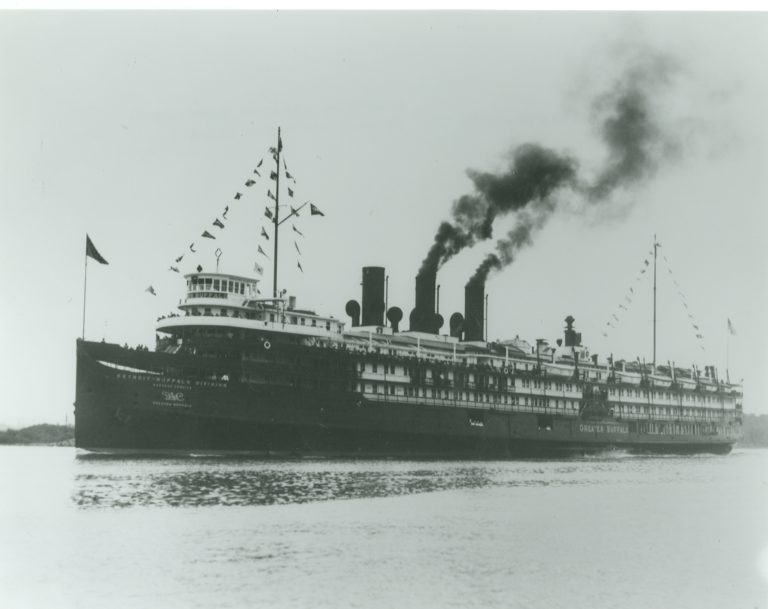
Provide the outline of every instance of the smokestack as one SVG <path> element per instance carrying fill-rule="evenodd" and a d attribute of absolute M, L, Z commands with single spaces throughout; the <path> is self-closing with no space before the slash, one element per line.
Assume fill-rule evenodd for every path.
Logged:
<path fill-rule="evenodd" d="M 375 325 L 379 326 L 383 324 L 384 310 L 385 306 L 384 297 L 385 271 L 384 267 L 375 267 L 371 266 L 362 268 L 362 326 L 368 326 Z"/>
<path fill-rule="evenodd" d="M 419 273 L 416 277 L 415 286 L 415 305 L 410 317 L 410 330 L 416 331 L 436 333 L 435 307 L 436 303 L 436 272 L 427 271 Z"/>
<path fill-rule="evenodd" d="M 469 341 L 483 341 L 485 294 L 484 290 L 485 286 L 484 282 L 470 280 L 465 287 L 465 303 L 464 340 Z"/>

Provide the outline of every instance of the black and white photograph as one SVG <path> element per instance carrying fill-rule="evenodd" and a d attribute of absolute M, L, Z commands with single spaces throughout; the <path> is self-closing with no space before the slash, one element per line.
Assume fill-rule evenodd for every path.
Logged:
<path fill-rule="evenodd" d="M 121 609 L 448 609 L 768 609 L 768 13 L 731 7 L 609 11 L 470 6 L 383 10 L 238 5 L 75 9 L 70 7 L 0 8 L 0 210 L 3 220 L 0 367 L 0 606 L 6 608 Z"/>

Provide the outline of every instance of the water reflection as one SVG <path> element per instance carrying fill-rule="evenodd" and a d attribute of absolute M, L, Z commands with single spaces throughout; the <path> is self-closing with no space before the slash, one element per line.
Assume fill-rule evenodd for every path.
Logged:
<path fill-rule="evenodd" d="M 403 469 L 399 467 L 358 467 L 342 464 L 289 463 L 280 465 L 255 462 L 240 463 L 165 461 L 151 463 L 133 461 L 118 463 L 110 460 L 106 468 L 76 474 L 73 500 L 81 507 L 175 506 L 262 505 L 294 503 L 339 499 L 383 497 L 461 488 L 476 488 L 491 484 L 487 474 L 481 467 L 453 468 L 443 471 L 432 469 Z"/>
<path fill-rule="evenodd" d="M 614 457 L 565 461 L 485 462 L 444 462 L 350 461 L 302 460 L 282 461 L 212 458 L 124 458 L 89 455 L 78 456 L 72 499 L 81 508 L 112 508 L 142 506 L 171 506 L 178 507 L 271 505 L 345 499 L 386 497 L 447 490 L 518 486 L 583 485 L 621 482 L 623 478 L 635 480 L 638 470 L 660 468 L 651 479 L 656 481 L 671 474 L 660 459 L 618 459 Z"/>

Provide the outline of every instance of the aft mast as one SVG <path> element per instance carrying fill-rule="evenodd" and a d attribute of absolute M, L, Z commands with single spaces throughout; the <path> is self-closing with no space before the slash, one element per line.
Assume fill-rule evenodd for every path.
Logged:
<path fill-rule="evenodd" d="M 656 344 L 657 304 L 656 300 L 657 290 L 657 277 L 656 273 L 657 265 L 657 249 L 659 245 L 656 239 L 656 235 L 654 233 L 653 255 L 654 253 L 654 268 L 653 291 L 653 363 L 652 363 L 654 372 L 656 367 Z"/>
<path fill-rule="evenodd" d="M 280 169 L 280 156 L 282 148 L 281 130 L 278 126 L 278 140 L 275 157 L 276 163 L 276 190 L 275 194 L 274 229 L 274 249 L 273 272 L 273 298 L 277 298 L 278 294 L 278 284 L 277 280 L 278 270 L 278 244 L 279 222 L 279 199 L 280 191 L 279 187 Z"/>

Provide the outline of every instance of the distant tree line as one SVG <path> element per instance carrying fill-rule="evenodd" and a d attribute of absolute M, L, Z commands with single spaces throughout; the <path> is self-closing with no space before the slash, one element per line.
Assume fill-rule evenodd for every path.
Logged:
<path fill-rule="evenodd" d="M 74 427 L 69 425 L 40 424 L 20 429 L 11 429 L 0 431 L 0 445 L 21 444 L 52 444 L 71 443 L 74 439 Z M 768 414 L 745 414 L 743 421 L 743 438 L 737 445 L 744 447 L 768 447 Z"/>
<path fill-rule="evenodd" d="M 68 442 L 74 439 L 74 427 L 65 425 L 40 424 L 16 430 L 11 429 L 0 431 L 0 444 L 56 444 Z"/>
<path fill-rule="evenodd" d="M 746 414 L 745 412 L 743 422 L 743 438 L 737 445 L 744 447 L 768 447 L 768 415 L 764 414 Z"/>

